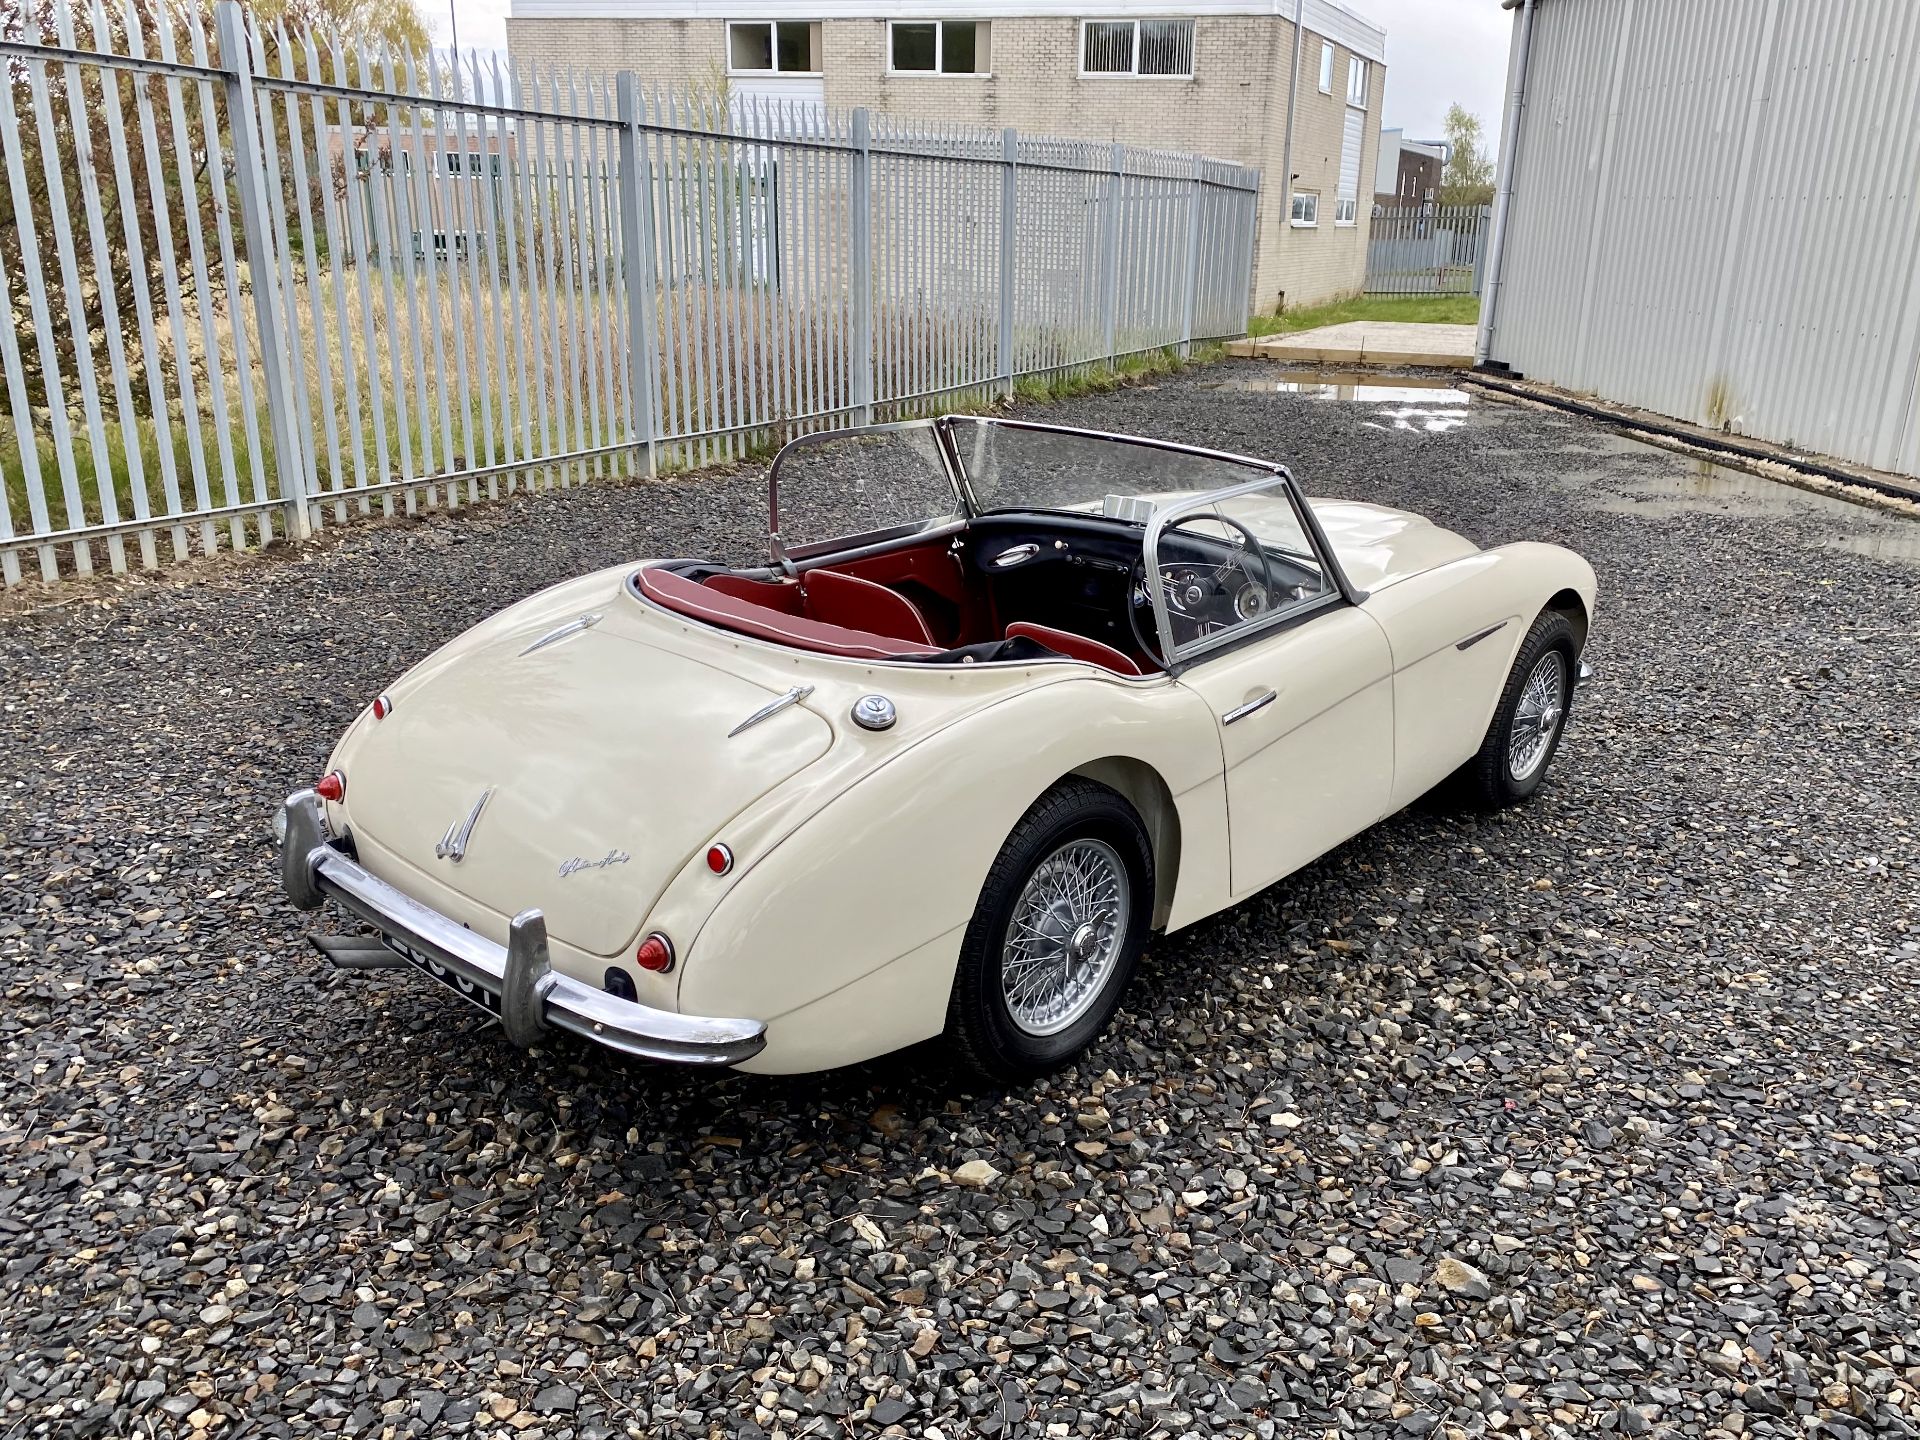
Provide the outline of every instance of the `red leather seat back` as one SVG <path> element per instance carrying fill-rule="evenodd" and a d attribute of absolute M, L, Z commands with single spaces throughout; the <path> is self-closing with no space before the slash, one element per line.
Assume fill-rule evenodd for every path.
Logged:
<path fill-rule="evenodd" d="M 934 638 L 921 612 L 912 602 L 893 590 L 869 580 L 828 570 L 816 570 L 805 575 L 801 583 L 806 594 L 806 615 L 824 623 L 895 637 L 916 644 L 934 645 Z"/>
<path fill-rule="evenodd" d="M 1063 656 L 1092 663 L 1125 676 L 1139 676 L 1145 673 L 1133 659 L 1117 649 L 1091 638 L 1051 627 L 1025 622 L 1016 622 L 1006 627 L 1006 638 L 1027 638 Z"/>
<path fill-rule="evenodd" d="M 884 635 L 837 626 L 782 612 L 693 581 L 656 565 L 639 569 L 634 583 L 643 596 L 674 612 L 736 632 L 803 649 L 861 659 L 885 659 L 899 656 L 937 654 L 936 646 L 913 644 Z"/>

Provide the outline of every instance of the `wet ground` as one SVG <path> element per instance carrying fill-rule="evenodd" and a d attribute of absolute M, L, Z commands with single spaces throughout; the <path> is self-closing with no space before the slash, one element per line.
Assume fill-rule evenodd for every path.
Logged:
<path fill-rule="evenodd" d="M 1421 803 L 1244 905 L 1154 944 L 1121 1017 L 1083 1065 L 1034 1087 L 983 1091 L 929 1048 L 839 1074 L 782 1081 L 621 1066 L 567 1044 L 515 1053 L 451 997 L 403 979 L 328 976 L 276 889 L 264 821 L 277 798 L 314 775 L 336 733 L 392 676 L 483 615 L 553 580 L 628 557 L 754 548 L 765 497 L 759 473 L 538 495 L 485 511 L 352 533 L 300 554 L 61 596 L 0 621 L 0 1413 L 6 1435 L 925 1436 L 1663 1434 L 1711 1437 L 1912 1434 L 1920 1404 L 1920 1000 L 1920 576 L 1913 521 L 1713 470 L 1553 411 L 1423 390 L 1332 399 L 1255 361 L 1073 401 L 1036 415 L 1285 459 L 1313 491 L 1417 509 L 1487 545 L 1542 538 L 1580 549 L 1601 580 L 1588 687 L 1547 784 L 1530 805 L 1489 818 Z M 955 1179 L 970 1160 L 994 1172 L 979 1189 Z"/>

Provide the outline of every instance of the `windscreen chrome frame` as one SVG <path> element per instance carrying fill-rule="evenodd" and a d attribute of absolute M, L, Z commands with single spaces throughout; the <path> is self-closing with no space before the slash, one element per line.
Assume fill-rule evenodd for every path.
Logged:
<path fill-rule="evenodd" d="M 1196 660 L 1340 603 L 1359 605 L 1366 597 L 1349 582 L 1310 504 L 1286 465 L 1239 454 L 1145 437 L 998 417 L 948 414 L 932 419 L 902 421 L 813 432 L 789 442 L 775 455 L 769 470 L 769 547 L 773 568 L 787 575 L 799 574 L 796 560 L 842 554 L 849 546 L 888 550 L 910 536 L 953 528 L 954 516 L 932 517 L 874 532 L 809 543 L 793 553 L 787 550 L 779 526 L 779 476 L 789 453 L 833 440 L 911 430 L 932 430 L 963 523 L 987 514 L 1008 512 L 1069 513 L 1084 518 L 1082 511 L 1051 511 L 1045 506 L 983 508 L 967 474 L 954 433 L 960 425 L 980 425 L 1064 435 L 1215 461 L 1254 472 L 1248 481 L 1197 494 L 1172 506 L 1157 507 L 1143 528 L 1143 561 L 1156 569 L 1159 538 L 1170 523 L 1236 497 L 1277 489 L 1288 498 L 1332 590 L 1325 595 L 1185 646 L 1176 653 L 1163 586 L 1148 586 L 1167 672 L 1175 675 Z"/>
<path fill-rule="evenodd" d="M 1267 464 L 1268 476 L 1199 495 L 1174 505 L 1156 509 L 1147 524 L 1143 544 L 1143 565 L 1151 577 L 1147 588 L 1155 613 L 1156 631 L 1168 671 L 1176 674 L 1213 652 L 1239 645 L 1267 631 L 1286 627 L 1307 616 L 1336 605 L 1358 605 L 1366 596 L 1353 588 L 1339 566 L 1309 502 L 1300 493 L 1288 467 Z M 1180 521 L 1213 509 L 1224 500 L 1277 491 L 1291 506 L 1331 588 L 1320 595 L 1176 648 L 1164 584 L 1159 584 L 1159 545 L 1164 531 Z"/>
<path fill-rule="evenodd" d="M 839 553 L 849 547 L 884 547 L 890 542 L 934 531 L 951 524 L 957 518 L 963 521 L 977 514 L 959 476 L 951 442 L 944 429 L 945 417 L 814 431 L 787 442 L 774 456 L 768 473 L 768 549 L 772 568 L 791 577 L 799 572 L 796 562 L 805 558 Z M 780 529 L 779 489 L 781 473 L 790 456 L 833 441 L 916 430 L 930 430 L 957 507 L 955 514 L 904 521 L 872 531 L 808 542 L 790 551 Z"/>

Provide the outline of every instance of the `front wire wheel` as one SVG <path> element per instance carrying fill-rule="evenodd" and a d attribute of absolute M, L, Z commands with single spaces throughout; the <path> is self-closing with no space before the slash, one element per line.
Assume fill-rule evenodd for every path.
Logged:
<path fill-rule="evenodd" d="M 1551 610 L 1541 612 L 1525 636 L 1504 685 L 1480 751 L 1456 776 L 1465 799 L 1479 808 L 1496 809 L 1522 802 L 1538 789 L 1561 740 L 1570 711 L 1580 646 L 1577 634 L 1567 615 Z"/>
<path fill-rule="evenodd" d="M 1022 816 L 992 866 L 966 933 L 949 1008 L 948 1038 L 964 1061 L 987 1078 L 1006 1082 L 1045 1074 L 1075 1059 L 1110 1023 L 1144 944 L 1152 907 L 1153 873 L 1150 841 L 1138 816 L 1121 796 L 1103 785 L 1073 776 L 1048 791 Z"/>
<path fill-rule="evenodd" d="M 1069 841 L 1047 857 L 1031 875 L 1017 900 L 1004 940 L 1001 964 L 1003 998 L 1013 1024 L 1028 1036 L 1047 1037 L 1067 1029 L 1097 1001 L 1118 961 L 1130 918 L 1132 886 L 1120 854 L 1104 840 L 1088 837 Z"/>

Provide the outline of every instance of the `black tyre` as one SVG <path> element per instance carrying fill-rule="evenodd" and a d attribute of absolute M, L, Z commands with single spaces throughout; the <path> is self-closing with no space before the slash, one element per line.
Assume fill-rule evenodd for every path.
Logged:
<path fill-rule="evenodd" d="M 949 1008 L 947 1038 L 964 1061 L 987 1078 L 1007 1082 L 1045 1074 L 1073 1060 L 1103 1031 L 1118 1006 L 1145 942 L 1154 904 L 1153 862 L 1149 838 L 1139 816 L 1118 793 L 1092 781 L 1069 778 L 1042 795 L 1018 822 L 992 866 L 966 934 Z"/>
<path fill-rule="evenodd" d="M 1567 616 L 1551 610 L 1540 613 L 1522 642 L 1480 751 L 1458 774 L 1465 800 L 1483 809 L 1497 809 L 1522 802 L 1538 789 L 1559 745 L 1571 707 L 1579 662 L 1579 639 Z"/>

